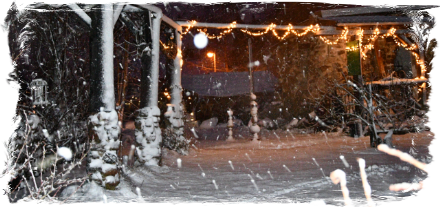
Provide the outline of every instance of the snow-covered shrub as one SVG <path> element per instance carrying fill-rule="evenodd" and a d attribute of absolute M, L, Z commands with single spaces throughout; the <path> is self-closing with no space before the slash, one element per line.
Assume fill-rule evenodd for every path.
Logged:
<path fill-rule="evenodd" d="M 135 154 L 137 159 L 135 164 L 148 165 L 159 165 L 161 160 L 161 143 L 162 141 L 161 130 L 159 126 L 160 112 L 159 108 L 155 106 L 156 107 L 145 107 L 139 110 L 139 114 L 135 122 L 136 129 L 135 132 L 136 141 L 138 145 L 136 149 Z"/>
<path fill-rule="evenodd" d="M 183 155 L 187 155 L 189 150 L 189 146 L 190 140 L 188 140 L 184 137 L 180 135 L 180 136 L 174 133 L 174 131 L 170 128 L 166 128 L 165 130 L 164 128 L 163 141 L 163 147 L 173 150 Z"/>
<path fill-rule="evenodd" d="M 183 117 L 181 110 L 176 110 L 175 106 L 171 104 L 168 104 L 168 110 L 164 115 L 167 119 L 166 123 L 166 127 L 164 131 L 163 138 L 163 146 L 171 150 L 174 150 L 179 153 L 183 155 L 187 155 L 188 153 L 190 140 L 188 140 L 183 136 L 183 132 L 184 128 L 182 117 Z"/>
<path fill-rule="evenodd" d="M 119 140 L 120 128 L 118 124 L 118 116 L 115 110 L 108 112 L 104 111 L 102 107 L 100 112 L 90 116 L 90 127 L 92 128 L 91 132 L 93 132 L 90 153 L 88 159 L 88 168 L 91 173 L 92 171 L 91 179 L 108 189 L 114 189 L 119 183 L 119 172 L 118 168 L 119 162 L 116 151 L 118 150 L 120 141 Z"/>
<path fill-rule="evenodd" d="M 8 144 L 8 150 L 9 156 L 7 169 L 2 173 L 11 175 L 11 180 L 7 189 L 5 189 L 10 201 L 14 202 L 28 195 L 32 199 L 53 199 L 59 190 L 71 184 L 82 183 L 89 178 L 86 176 L 80 177 L 77 175 L 73 176 L 69 174 L 74 168 L 80 165 L 82 161 L 86 156 L 85 148 L 81 147 L 81 157 L 78 159 L 74 157 L 70 148 L 64 147 L 58 147 L 53 140 L 53 135 L 49 134 L 47 130 L 42 128 L 41 124 L 42 122 L 41 118 L 34 114 L 27 116 L 25 112 L 22 116 L 26 119 L 20 121 L 20 126 Z M 73 177 L 79 177 L 81 178 L 72 178 Z"/>

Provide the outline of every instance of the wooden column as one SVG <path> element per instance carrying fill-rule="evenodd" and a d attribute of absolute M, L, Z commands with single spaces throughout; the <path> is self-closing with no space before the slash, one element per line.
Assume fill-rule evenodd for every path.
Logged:
<path fill-rule="evenodd" d="M 182 56 L 181 55 L 181 36 L 178 30 L 173 29 L 173 33 L 169 37 L 175 46 L 178 53 L 173 57 L 170 55 L 167 56 L 167 63 L 166 67 L 167 81 L 170 90 L 169 90 L 171 97 L 170 104 L 168 105 L 168 109 L 164 116 L 169 120 L 171 125 L 167 126 L 172 130 L 173 136 L 169 137 L 176 140 L 168 143 L 175 146 L 169 146 L 178 152 L 184 154 L 188 154 L 188 145 L 185 138 L 183 136 L 183 130 L 184 125 L 183 120 L 183 115 L 184 111 L 182 101 L 181 71 L 181 66 L 180 64 Z"/>
<path fill-rule="evenodd" d="M 109 16 L 113 11 L 113 6 L 109 4 L 99 5 L 93 8 L 90 17 L 91 15 L 92 22 L 90 34 L 90 72 L 91 70 L 90 79 L 90 101 L 90 112 L 99 112 L 102 106 L 106 110 L 114 110 L 115 106 L 114 81 L 113 72 L 113 23 L 109 22 L 113 20 L 113 16 Z"/>
<path fill-rule="evenodd" d="M 91 180 L 92 180 L 108 189 L 115 189 L 119 182 L 118 158 L 116 152 L 119 146 L 119 139 L 120 129 L 118 123 L 118 116 L 115 110 L 114 77 L 113 58 L 113 4 L 95 5 L 90 13 L 91 20 L 90 43 L 90 68 L 91 72 L 90 81 L 90 105 L 89 110 L 91 114 L 89 118 L 89 129 L 90 153 L 88 153 L 88 168 L 91 173 Z"/>
<path fill-rule="evenodd" d="M 161 130 L 159 126 L 160 112 L 158 106 L 158 89 L 159 67 L 159 52 L 160 28 L 162 13 L 157 13 L 149 11 L 146 11 L 144 15 L 146 19 L 146 23 L 143 27 L 143 34 L 147 45 L 143 51 L 142 56 L 141 86 L 140 97 L 140 105 L 139 114 L 135 122 L 136 129 L 135 131 L 136 141 L 138 144 L 135 153 L 137 159 L 135 164 L 148 165 L 161 165 L 161 143 L 162 141 Z"/>
<path fill-rule="evenodd" d="M 179 107 L 178 111 L 182 112 L 181 101 L 182 103 L 182 96 L 181 75 L 181 66 L 180 64 L 182 59 L 181 48 L 181 37 L 180 33 L 176 30 L 174 32 L 175 39 L 174 37 L 177 48 L 177 54 L 173 61 L 173 65 L 174 67 L 171 71 L 171 104 L 172 104 Z"/>

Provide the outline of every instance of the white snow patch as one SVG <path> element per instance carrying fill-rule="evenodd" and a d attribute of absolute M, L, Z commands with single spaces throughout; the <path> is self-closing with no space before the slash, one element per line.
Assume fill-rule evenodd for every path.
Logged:
<path fill-rule="evenodd" d="M 72 152 L 70 148 L 65 147 L 61 147 L 57 150 L 57 154 L 62 157 L 66 160 L 68 161 L 71 160 L 72 156 Z"/>

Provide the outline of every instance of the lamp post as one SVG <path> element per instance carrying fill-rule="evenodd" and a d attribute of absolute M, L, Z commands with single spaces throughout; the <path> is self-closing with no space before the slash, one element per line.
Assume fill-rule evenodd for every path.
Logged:
<path fill-rule="evenodd" d="M 207 53 L 207 56 L 211 58 L 212 56 L 214 60 L 214 72 L 216 72 L 216 57 L 215 53 L 211 52 Z"/>

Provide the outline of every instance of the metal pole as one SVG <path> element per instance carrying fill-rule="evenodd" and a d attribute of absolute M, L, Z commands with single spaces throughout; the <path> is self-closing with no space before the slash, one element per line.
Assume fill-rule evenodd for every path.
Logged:
<path fill-rule="evenodd" d="M 214 72 L 216 72 L 216 53 L 214 53 Z"/>
<path fill-rule="evenodd" d="M 252 65 L 253 67 L 252 60 L 252 43 L 250 38 L 248 39 L 249 55 L 249 65 L 250 81 L 250 92 L 252 95 L 253 91 L 253 80 Z"/>

